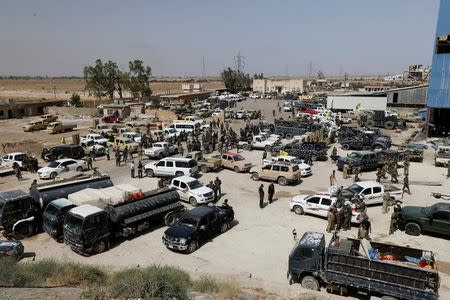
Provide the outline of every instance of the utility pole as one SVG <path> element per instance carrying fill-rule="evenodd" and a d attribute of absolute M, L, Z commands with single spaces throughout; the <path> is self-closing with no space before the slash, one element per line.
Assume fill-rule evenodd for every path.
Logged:
<path fill-rule="evenodd" d="M 243 70 L 245 62 L 245 57 L 240 54 L 240 52 L 239 50 L 237 56 L 234 57 L 235 63 L 235 69 L 239 72 L 243 72 Z"/>
<path fill-rule="evenodd" d="M 308 78 L 311 79 L 312 79 L 313 75 L 313 65 L 311 61 L 310 61 L 308 65 Z"/>
<path fill-rule="evenodd" d="M 206 75 L 206 69 L 205 58 L 203 55 L 202 62 L 202 79 L 205 79 Z"/>

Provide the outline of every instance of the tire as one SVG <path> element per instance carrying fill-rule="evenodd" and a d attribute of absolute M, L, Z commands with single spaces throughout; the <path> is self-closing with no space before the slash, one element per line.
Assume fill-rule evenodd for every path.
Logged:
<path fill-rule="evenodd" d="M 76 168 L 76 171 L 80 172 L 83 171 L 83 168 L 80 166 Z"/>
<path fill-rule="evenodd" d="M 208 173 L 209 169 L 206 165 L 202 165 L 200 168 L 201 172 L 205 174 L 206 173 Z"/>
<path fill-rule="evenodd" d="M 293 209 L 294 213 L 296 213 L 298 215 L 302 215 L 304 214 L 304 210 L 301 206 L 297 205 L 296 206 L 295 205 Z"/>
<path fill-rule="evenodd" d="M 50 175 L 51 180 L 52 179 L 55 179 L 57 175 L 57 173 L 56 172 L 52 172 Z"/>
<path fill-rule="evenodd" d="M 284 177 L 279 177 L 277 181 L 279 185 L 283 186 L 287 185 L 287 179 Z"/>
<path fill-rule="evenodd" d="M 223 233 L 227 231 L 230 227 L 230 226 L 228 222 L 224 223 L 223 223 L 220 228 L 220 233 Z"/>
<path fill-rule="evenodd" d="M 146 175 L 151 178 L 155 176 L 153 170 L 149 169 L 146 170 Z"/>
<path fill-rule="evenodd" d="M 386 130 L 387 129 L 390 130 L 394 129 L 395 125 L 396 124 L 392 121 L 387 121 L 384 126 Z"/>
<path fill-rule="evenodd" d="M 158 159 L 162 159 L 164 156 L 162 152 L 160 154 L 159 152 Z"/>
<path fill-rule="evenodd" d="M 252 147 L 248 144 L 244 144 L 242 147 L 243 149 L 249 151 L 251 148 Z"/>
<path fill-rule="evenodd" d="M 288 133 L 285 135 L 286 139 L 291 139 L 292 138 L 292 134 L 290 133 Z"/>
<path fill-rule="evenodd" d="M 198 249 L 199 245 L 198 247 L 198 242 L 196 241 L 191 241 L 188 245 L 186 252 L 189 254 L 194 252 Z"/>
<path fill-rule="evenodd" d="M 252 179 L 255 181 L 259 181 L 260 178 L 258 173 L 257 172 L 253 172 L 255 173 L 252 173 L 251 178 Z"/>
<path fill-rule="evenodd" d="M 179 177 L 184 175 L 184 173 L 180 171 L 178 171 L 175 173 L 175 177 Z"/>
<path fill-rule="evenodd" d="M 418 224 L 413 222 L 410 222 L 405 225 L 405 233 L 409 235 L 418 236 L 419 236 L 421 232 L 421 228 Z"/>
<path fill-rule="evenodd" d="M 341 147 L 343 150 L 349 150 L 350 148 L 349 144 L 342 144 Z"/>
<path fill-rule="evenodd" d="M 310 276 L 306 276 L 302 279 L 301 283 L 302 287 L 306 289 L 317 291 L 321 290 L 320 289 L 320 285 L 319 283 L 314 277 Z"/>
<path fill-rule="evenodd" d="M 92 253 L 94 254 L 98 254 L 104 252 L 106 249 L 106 245 L 105 241 L 101 240 L 102 241 L 97 241 L 94 245 L 92 249 Z"/>
<path fill-rule="evenodd" d="M 34 228 L 33 224 L 27 222 L 25 223 L 19 224 L 14 230 L 14 232 L 18 237 L 23 238 L 32 236 L 35 232 L 35 228 Z"/>
<path fill-rule="evenodd" d="M 164 221 L 166 226 L 170 226 L 176 223 L 177 219 L 177 217 L 175 213 L 171 212 L 172 213 L 168 213 L 165 217 L 165 220 Z"/>
<path fill-rule="evenodd" d="M 312 161 L 317 161 L 317 156 L 316 155 L 312 155 L 311 158 Z"/>
<path fill-rule="evenodd" d="M 189 198 L 189 202 L 193 207 L 197 207 L 198 205 L 198 203 L 196 199 L 194 198 L 196 197 L 191 197 Z"/>
<path fill-rule="evenodd" d="M 239 173 L 240 173 L 240 170 L 238 166 L 236 166 L 233 168 L 234 172 Z"/>

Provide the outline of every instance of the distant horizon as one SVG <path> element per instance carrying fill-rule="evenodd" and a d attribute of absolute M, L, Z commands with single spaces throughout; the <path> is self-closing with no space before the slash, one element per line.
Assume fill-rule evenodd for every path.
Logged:
<path fill-rule="evenodd" d="M 184 77 L 219 76 L 221 70 L 227 67 L 235 68 L 235 61 L 238 54 L 242 55 L 242 68 L 246 74 L 263 73 L 268 76 L 279 76 L 304 77 L 317 74 L 319 70 L 328 76 L 343 76 L 345 72 L 351 76 L 382 76 L 401 73 L 413 64 L 431 65 L 432 54 L 439 2 L 435 0 L 360 1 L 356 0 L 328 1 L 285 0 L 280 3 L 264 0 L 253 3 L 231 0 L 226 2 L 199 0 L 192 3 L 179 0 L 153 1 L 137 0 L 130 3 L 118 0 L 78 1 L 74 2 L 45 0 L 32 2 L 21 0 L 0 2 L 0 26 L 4 29 L 0 37 L 0 76 L 82 77 L 83 66 L 94 64 L 96 58 L 115 61 L 121 69 L 127 69 L 128 61 L 141 58 L 151 68 L 156 77 Z"/>

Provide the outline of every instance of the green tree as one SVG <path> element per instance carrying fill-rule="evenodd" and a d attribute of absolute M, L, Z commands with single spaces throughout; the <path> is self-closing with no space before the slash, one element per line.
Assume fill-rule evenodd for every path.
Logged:
<path fill-rule="evenodd" d="M 244 74 L 244 73 L 240 71 L 236 71 L 230 68 L 226 68 L 228 69 L 223 70 L 221 74 L 221 76 L 227 89 L 231 92 L 234 93 L 241 91 L 245 91 L 250 89 L 251 81 L 250 75 L 248 74 Z"/>
<path fill-rule="evenodd" d="M 147 99 L 151 96 L 152 92 L 149 83 L 149 79 L 151 75 L 151 68 L 148 66 L 144 66 L 143 60 L 135 60 L 129 62 L 129 76 L 128 87 L 132 95 L 136 99 Z"/>
<path fill-rule="evenodd" d="M 89 91 L 89 93 L 100 99 L 105 95 L 105 82 L 104 73 L 103 69 L 104 69 L 103 63 L 101 59 L 97 59 L 94 66 L 85 66 L 83 72 L 86 83 L 85 86 L 85 90 Z"/>
<path fill-rule="evenodd" d="M 70 98 L 69 101 L 70 105 L 74 107 L 80 107 L 81 105 L 81 99 L 79 94 L 75 93 L 73 93 Z"/>

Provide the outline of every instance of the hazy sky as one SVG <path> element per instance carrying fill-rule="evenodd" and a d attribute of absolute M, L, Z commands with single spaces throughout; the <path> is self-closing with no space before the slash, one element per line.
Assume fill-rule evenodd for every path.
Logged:
<path fill-rule="evenodd" d="M 326 74 L 355 73 L 376 74 L 395 73 L 406 69 L 408 64 L 431 64 L 432 51 L 439 4 L 438 0 L 296 0 L 289 1 L 241 0 L 162 0 L 122 1 L 108 0 L 69 0 L 0 0 L 0 75 L 81 75 L 83 66 L 93 63 L 97 58 L 116 61 L 124 68 L 131 59 L 139 58 L 152 67 L 154 75 L 202 75 L 202 57 L 205 58 L 207 75 L 216 75 L 226 66 L 234 66 L 234 57 L 239 50 L 245 58 L 245 72 L 262 72 L 269 75 L 300 75 L 308 73 L 308 63 L 312 62 L 314 70 L 322 70 Z"/>

